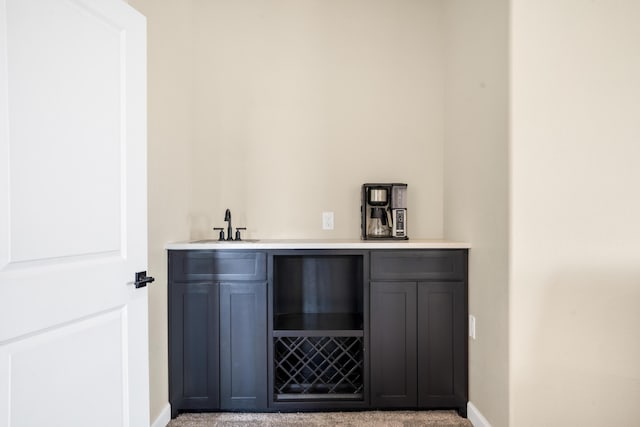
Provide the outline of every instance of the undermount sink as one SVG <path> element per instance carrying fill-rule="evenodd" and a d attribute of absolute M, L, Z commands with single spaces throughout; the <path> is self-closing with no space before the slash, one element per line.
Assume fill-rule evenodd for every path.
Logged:
<path fill-rule="evenodd" d="M 231 240 L 227 240 L 209 239 L 206 239 L 202 240 L 198 240 L 190 242 L 192 243 L 207 243 L 205 244 L 218 243 L 222 244 L 225 243 L 254 243 L 260 241 L 257 239 L 253 239 Z"/>

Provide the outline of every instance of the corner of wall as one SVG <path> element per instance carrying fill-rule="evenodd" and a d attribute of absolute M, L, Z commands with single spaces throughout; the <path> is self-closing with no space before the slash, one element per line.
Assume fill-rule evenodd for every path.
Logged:
<path fill-rule="evenodd" d="M 477 339 L 469 341 L 469 399 L 475 403 L 469 403 L 470 420 L 477 426 L 488 426 L 487 416 L 497 426 L 508 426 L 509 409 L 508 296 L 509 217 L 508 98 L 508 42 L 509 0 L 490 0 L 482 3 L 450 0 L 444 6 L 446 67 L 445 96 L 444 204 L 444 238 L 465 241 L 471 244 L 469 260 L 469 313 L 477 318 Z"/>

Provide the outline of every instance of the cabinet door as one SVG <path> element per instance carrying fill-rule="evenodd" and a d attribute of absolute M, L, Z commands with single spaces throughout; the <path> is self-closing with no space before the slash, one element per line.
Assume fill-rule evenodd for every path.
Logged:
<path fill-rule="evenodd" d="M 416 282 L 371 282 L 370 320 L 370 331 L 371 398 L 372 406 L 381 408 L 400 407 L 415 407 L 417 403 L 417 387 L 416 370 L 417 366 L 416 331 Z"/>
<path fill-rule="evenodd" d="M 249 409 L 247 410 L 267 409 L 267 359 L 266 350 L 267 346 L 266 283 L 254 282 L 230 282 L 220 284 L 220 365 L 221 371 L 220 380 L 221 408 L 227 410 Z"/>
<path fill-rule="evenodd" d="M 418 403 L 420 407 L 428 408 L 445 407 L 457 407 L 465 413 L 467 398 L 467 369 L 466 365 L 467 345 L 467 325 L 466 292 L 464 282 L 427 282 L 418 284 Z"/>
<path fill-rule="evenodd" d="M 170 375 L 169 390 L 172 413 L 174 418 L 180 410 L 214 410 L 219 408 L 219 392 L 218 303 L 218 285 L 211 283 L 192 283 L 188 284 L 174 283 L 169 286 L 169 369 Z"/>

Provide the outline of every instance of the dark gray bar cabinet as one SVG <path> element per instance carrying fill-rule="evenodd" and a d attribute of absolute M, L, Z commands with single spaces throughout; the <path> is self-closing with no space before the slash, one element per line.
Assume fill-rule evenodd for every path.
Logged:
<path fill-rule="evenodd" d="M 169 398 L 173 418 L 181 411 L 278 411 L 453 408 L 466 417 L 467 390 L 467 249 L 407 249 L 401 244 L 380 250 L 367 243 L 356 249 L 327 248 L 315 249 L 282 248 L 259 245 L 248 246 L 184 245 L 169 249 Z"/>

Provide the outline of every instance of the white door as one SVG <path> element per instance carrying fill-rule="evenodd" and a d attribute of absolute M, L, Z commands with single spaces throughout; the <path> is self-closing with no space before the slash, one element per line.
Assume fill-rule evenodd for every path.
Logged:
<path fill-rule="evenodd" d="M 121 0 L 0 0 L 0 427 L 81 426 L 149 426 L 148 373 L 147 288 L 135 289 L 134 273 L 146 269 L 146 88 L 145 19 Z"/>

